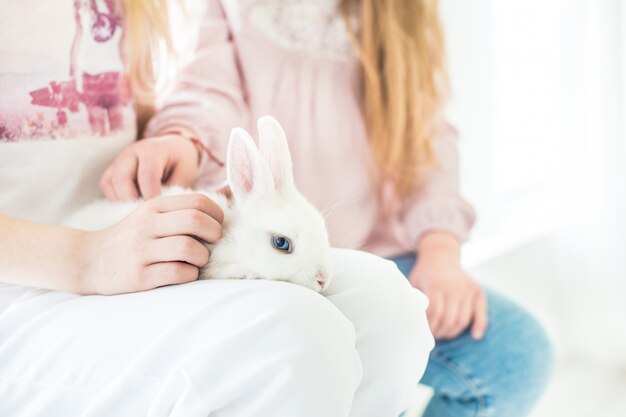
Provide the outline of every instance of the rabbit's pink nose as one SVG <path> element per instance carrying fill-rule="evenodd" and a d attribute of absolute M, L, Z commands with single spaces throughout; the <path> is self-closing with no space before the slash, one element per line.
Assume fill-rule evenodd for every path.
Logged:
<path fill-rule="evenodd" d="M 315 277 L 316 279 L 318 284 L 323 288 L 325 285 L 327 281 L 326 279 L 326 275 L 325 273 L 320 271 L 320 272 L 317 273 Z"/>

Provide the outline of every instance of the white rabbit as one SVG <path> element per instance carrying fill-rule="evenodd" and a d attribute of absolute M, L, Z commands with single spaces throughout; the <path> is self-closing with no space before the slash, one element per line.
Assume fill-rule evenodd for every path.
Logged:
<path fill-rule="evenodd" d="M 274 118 L 266 116 L 258 120 L 259 140 L 258 150 L 250 134 L 238 127 L 232 131 L 227 152 L 227 177 L 233 196 L 233 201 L 228 200 L 224 195 L 209 191 L 195 191 L 178 187 L 168 187 L 163 189 L 162 195 L 170 195 L 199 192 L 214 200 L 224 210 L 223 236 L 214 244 L 206 244 L 211 253 L 209 263 L 201 269 L 199 279 L 227 278 L 283 280 L 299 284 L 319 292 L 328 287 L 332 275 L 327 231 L 322 216 L 296 189 L 294 184 L 291 159 L 284 131 Z M 87 230 L 99 230 L 117 222 L 134 210 L 142 202 L 112 202 L 100 200 L 77 211 L 64 222 L 66 226 Z"/>

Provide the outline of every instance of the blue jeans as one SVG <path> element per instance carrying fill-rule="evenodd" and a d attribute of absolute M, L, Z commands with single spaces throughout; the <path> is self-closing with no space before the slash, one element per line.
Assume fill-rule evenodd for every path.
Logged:
<path fill-rule="evenodd" d="M 526 416 L 544 391 L 552 371 L 554 359 L 552 346 L 540 324 L 527 312 L 511 301 L 485 288 L 489 307 L 489 326 L 484 339 L 475 342 L 466 330 L 455 339 L 444 341 L 438 341 L 430 356 L 426 371 L 420 382 L 433 388 L 435 393 L 424 413 L 424 417 L 517 417 Z M 415 253 L 390 259 L 395 262 L 404 275 L 408 276 L 416 260 Z"/>

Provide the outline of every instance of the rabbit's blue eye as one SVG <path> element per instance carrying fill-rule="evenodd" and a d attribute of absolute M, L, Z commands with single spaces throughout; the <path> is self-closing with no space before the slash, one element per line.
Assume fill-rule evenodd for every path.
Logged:
<path fill-rule="evenodd" d="M 272 243 L 275 249 L 289 253 L 293 252 L 292 251 L 292 247 L 291 243 L 288 238 L 281 236 L 272 236 Z"/>

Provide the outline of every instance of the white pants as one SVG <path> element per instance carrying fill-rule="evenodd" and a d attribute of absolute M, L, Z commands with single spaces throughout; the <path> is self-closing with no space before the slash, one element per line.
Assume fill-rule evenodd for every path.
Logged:
<path fill-rule="evenodd" d="M 146 292 L 114 296 L 83 296 L 19 287 L 0 288 L 0 417 L 72 417 L 176 416 L 187 417 L 397 417 L 424 370 L 434 343 L 425 317 L 426 297 L 409 285 L 393 263 L 363 252 L 333 249 L 336 274 L 325 297 L 294 284 L 268 281 L 212 280 L 161 288 Z"/>

